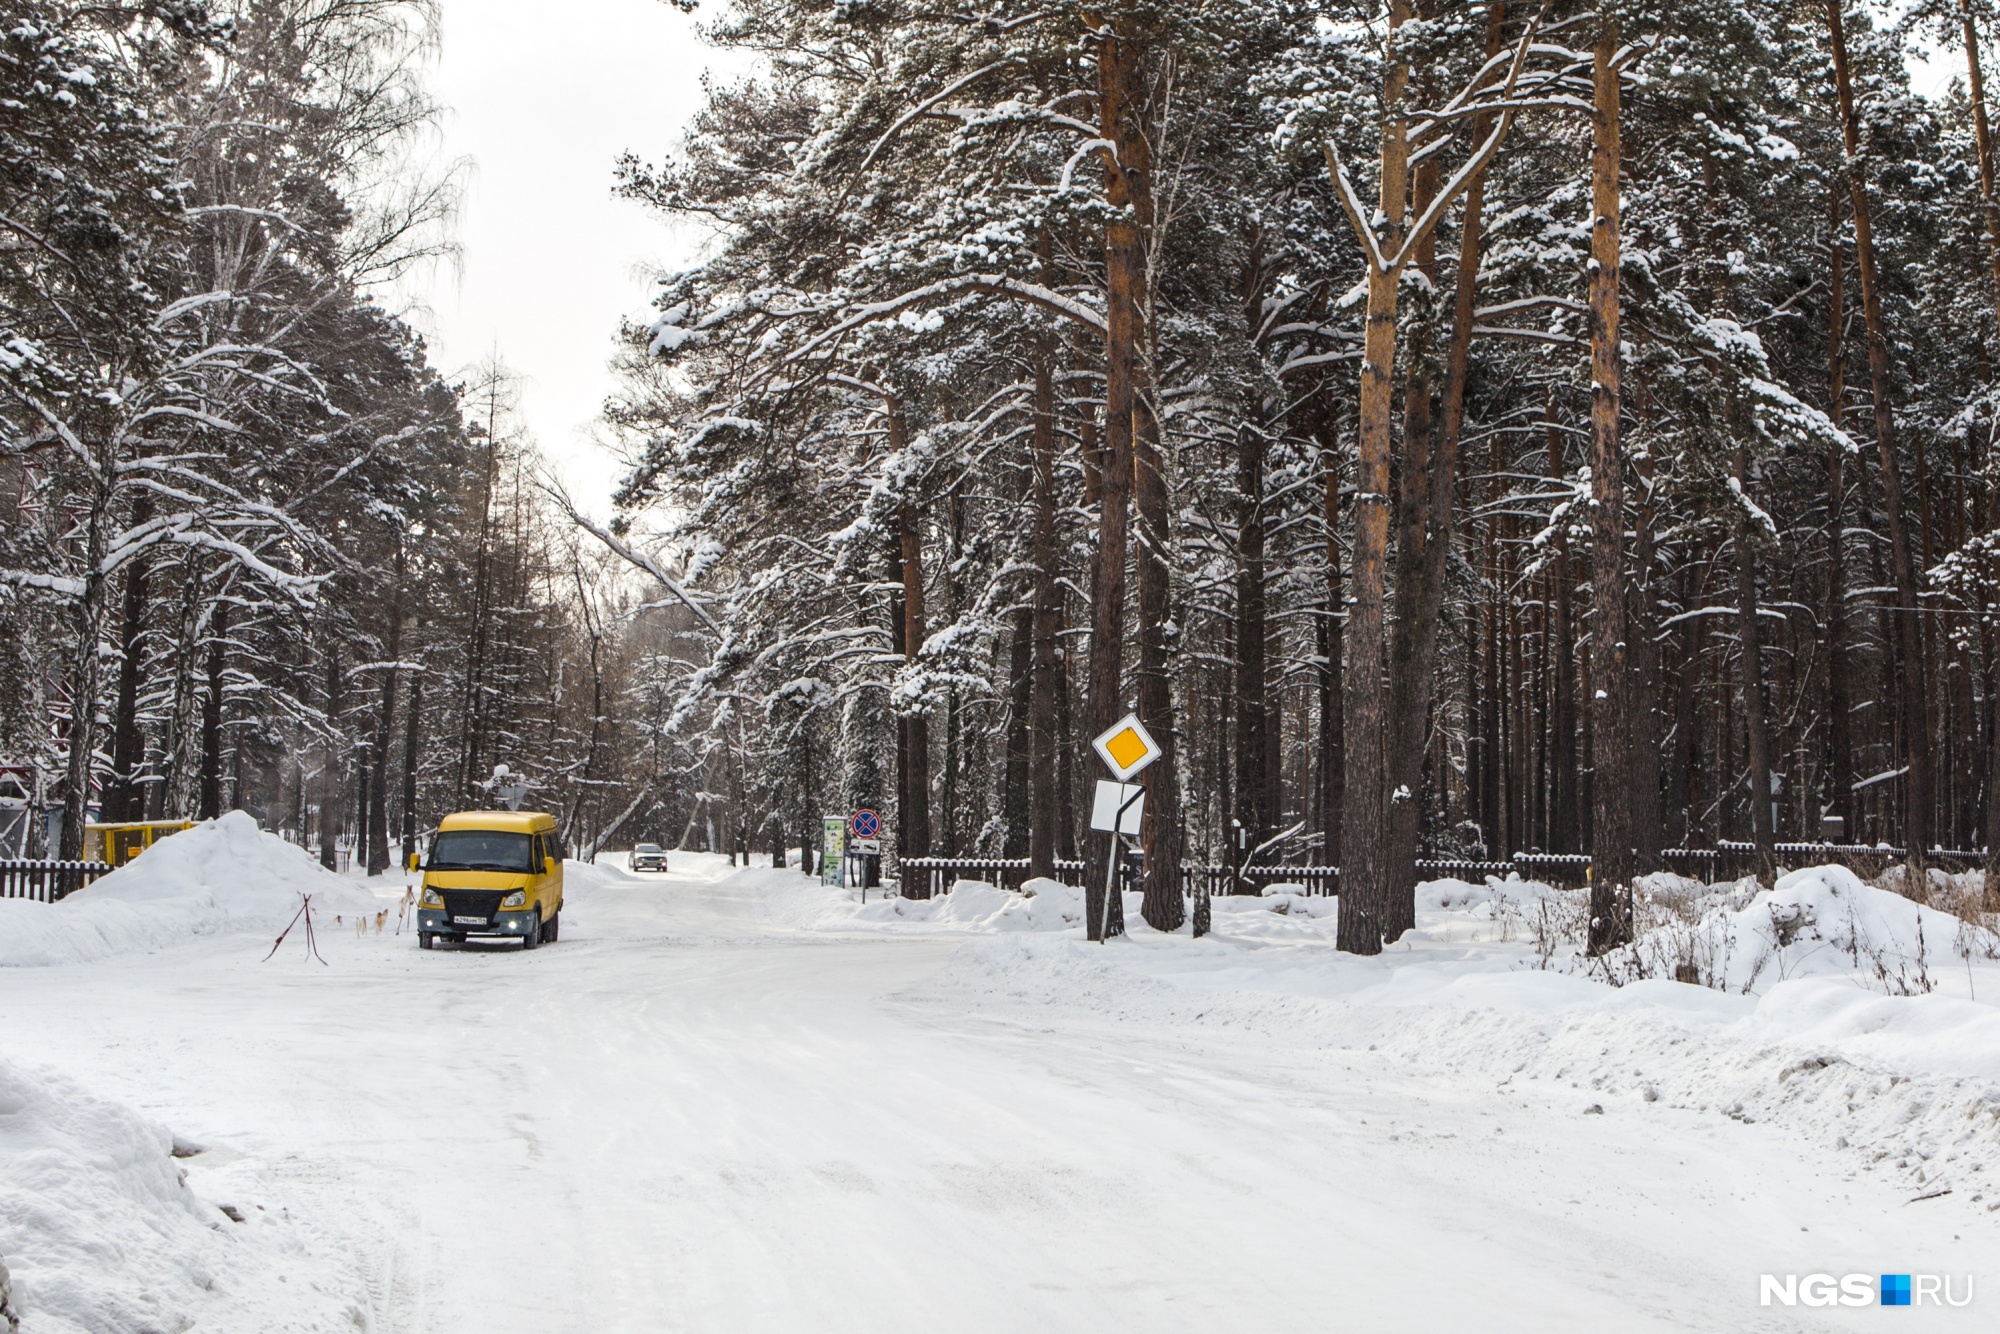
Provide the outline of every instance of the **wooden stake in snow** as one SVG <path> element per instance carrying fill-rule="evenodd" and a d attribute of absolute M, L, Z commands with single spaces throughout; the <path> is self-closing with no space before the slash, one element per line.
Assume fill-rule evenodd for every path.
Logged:
<path fill-rule="evenodd" d="M 307 955 L 308 959 L 317 959 L 323 964 L 327 963 L 317 950 L 310 908 L 311 894 L 303 894 L 300 908 L 292 920 L 276 939 L 272 951 L 266 955 L 266 961 L 273 957 L 291 931 L 303 917 L 306 930 Z"/>

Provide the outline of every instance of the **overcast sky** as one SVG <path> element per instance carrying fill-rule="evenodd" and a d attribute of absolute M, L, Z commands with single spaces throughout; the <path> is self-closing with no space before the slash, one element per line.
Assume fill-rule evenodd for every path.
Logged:
<path fill-rule="evenodd" d="M 564 0 L 558 22 L 540 0 L 443 0 L 443 48 L 430 84 L 447 109 L 442 152 L 472 160 L 459 232 L 464 261 L 412 285 L 410 321 L 430 337 L 433 363 L 450 373 L 495 351 L 525 379 L 523 409 L 539 442 L 581 501 L 601 511 L 619 469 L 590 439 L 594 420 L 612 384 L 608 368 L 619 318 L 646 312 L 651 269 L 687 263 L 699 239 L 612 195 L 612 166 L 624 149 L 655 160 L 674 144 L 698 102 L 702 72 L 727 60 L 695 37 L 693 20 L 660 0 Z"/>

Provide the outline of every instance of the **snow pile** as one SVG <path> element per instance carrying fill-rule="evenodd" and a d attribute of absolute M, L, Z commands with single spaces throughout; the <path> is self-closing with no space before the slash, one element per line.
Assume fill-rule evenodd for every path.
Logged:
<path fill-rule="evenodd" d="M 1852 977 L 1812 976 L 1775 983 L 1758 996 L 1652 979 L 1615 988 L 1577 974 L 1524 967 L 1520 952 L 1430 945 L 1364 959 L 1308 944 L 1232 939 L 1221 926 L 1205 941 L 1139 932 L 1107 948 L 1068 937 L 1026 936 L 971 941 L 912 997 L 990 1009 L 1076 1011 L 1150 1028 L 1248 1030 L 1284 1047 L 1378 1052 L 1422 1073 L 1578 1089 L 1578 1098 L 1610 1109 L 1649 1104 L 1781 1126 L 1818 1144 L 1855 1153 L 1859 1170 L 1879 1173 L 1915 1194 L 1945 1189 L 1980 1211 L 2000 1211 L 2000 1006 L 1939 994 L 1901 996 L 1861 990 Z M 1982 967 L 1978 994 L 2000 997 L 2000 968 Z"/>
<path fill-rule="evenodd" d="M 565 895 L 581 890 L 586 892 L 604 889 L 625 889 L 644 888 L 654 883 L 631 873 L 608 860 L 594 863 L 569 859 L 564 862 L 564 889 Z"/>
<path fill-rule="evenodd" d="M 57 904 L 0 899 L 0 966 L 38 966 L 90 961 L 128 952 L 151 950 L 197 937 L 251 931 L 277 933 L 297 914 L 303 895 L 311 895 L 315 919 L 330 923 L 336 915 L 374 913 L 386 904 L 372 892 L 322 868 L 307 851 L 261 830 L 249 814 L 234 812 L 163 839 L 131 862 Z"/>
<path fill-rule="evenodd" d="M 1691 923 L 1662 924 L 1602 962 L 1610 980 L 1624 982 L 1658 976 L 1747 994 L 1762 991 L 1782 980 L 1821 975 L 1851 976 L 1878 991 L 1905 996 L 1931 992 L 1938 972 L 1970 954 L 1992 955 L 1999 944 L 1985 929 L 1864 882 L 1844 867 L 1822 866 L 1791 872 L 1738 907 L 1726 901 Z"/>
<path fill-rule="evenodd" d="M 124 1105 L 94 1095 L 63 1075 L 0 1060 L 0 1252 L 11 1272 L 14 1306 L 28 1334 L 151 1334 L 192 1329 L 346 1331 L 370 1328 L 350 1240 L 321 1241 L 296 1227 L 291 1206 L 258 1160 L 229 1150 L 186 1143 Z"/>
<path fill-rule="evenodd" d="M 892 932 L 914 929 L 934 929 L 981 934 L 1009 932 L 1057 932 L 1074 929 L 1080 934 L 1083 923 L 1083 891 L 1049 879 L 1030 879 L 1018 893 L 981 881 L 958 880 L 948 892 L 928 900 L 904 899 L 871 889 L 864 904 L 862 890 L 820 885 L 814 878 L 794 872 L 760 868 L 738 872 L 726 884 L 761 891 L 766 897 L 766 914 L 783 924 L 814 932 Z M 1137 911 L 1138 895 L 1127 896 L 1131 911 Z"/>
<path fill-rule="evenodd" d="M 124 1107 L 95 1097 L 58 1075 L 31 1074 L 0 1059 L 0 1250 L 12 1272 L 15 1305 L 26 1329 L 38 1334 L 185 1329 L 195 1323 L 192 1311 L 207 1300 L 229 1240 L 215 1230 L 224 1217 L 185 1188 L 172 1153 L 172 1136 Z"/>
<path fill-rule="evenodd" d="M 1286 894 L 1213 900 L 1214 930 L 1205 940 L 1151 932 L 1130 912 L 1131 935 L 1109 947 L 1083 944 L 1079 933 L 970 942 L 921 994 L 985 1008 L 1065 1008 L 1148 1026 L 1248 1028 L 1284 1045 L 1384 1052 L 1422 1071 L 1569 1085 L 1614 1111 L 1619 1098 L 1783 1125 L 1822 1144 L 1860 1154 L 1860 1165 L 1918 1193 L 1947 1189 L 1981 1210 L 2000 1211 L 2000 940 L 1991 931 L 1868 885 L 1838 866 L 1787 874 L 1775 887 L 1681 882 L 1645 885 L 1642 919 L 1655 923 L 1635 946 L 1598 962 L 1564 954 L 1571 919 L 1587 911 L 1587 893 L 1518 882 L 1431 882 L 1418 889 L 1418 928 L 1375 958 L 1330 950 L 1337 901 Z"/>
<path fill-rule="evenodd" d="M 1573 892 L 1558 889 L 1544 882 L 1523 879 L 1516 873 L 1510 873 L 1505 877 L 1488 876 L 1482 885 L 1474 885 L 1461 879 L 1447 878 L 1420 883 L 1416 891 L 1417 906 L 1420 914 L 1427 910 L 1434 912 L 1487 910 L 1486 915 L 1544 901 L 1556 901 Z"/>

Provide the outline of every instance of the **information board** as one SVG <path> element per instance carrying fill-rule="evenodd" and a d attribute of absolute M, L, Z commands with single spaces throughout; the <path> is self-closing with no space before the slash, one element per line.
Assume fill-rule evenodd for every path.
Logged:
<path fill-rule="evenodd" d="M 847 816 L 825 816 L 823 820 L 823 835 L 821 877 L 823 884 L 836 885 L 842 883 L 846 848 Z"/>

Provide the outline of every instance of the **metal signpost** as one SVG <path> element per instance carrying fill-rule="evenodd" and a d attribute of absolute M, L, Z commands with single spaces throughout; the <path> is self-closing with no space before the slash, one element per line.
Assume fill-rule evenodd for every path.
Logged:
<path fill-rule="evenodd" d="M 870 858 L 880 858 L 882 822 L 878 812 L 864 808 L 855 811 L 847 820 L 848 852 L 856 864 L 856 870 L 862 890 L 862 901 L 866 902 L 866 890 L 872 880 Z"/>
<path fill-rule="evenodd" d="M 1129 714 L 1091 742 L 1094 750 L 1109 768 L 1116 782 L 1098 782 L 1091 828 L 1109 833 L 1111 842 L 1104 896 L 1094 938 L 1107 941 L 1112 895 L 1117 894 L 1127 850 L 1126 837 L 1139 835 L 1143 827 L 1145 787 L 1128 782 L 1160 757 L 1161 748 L 1135 715 Z"/>

